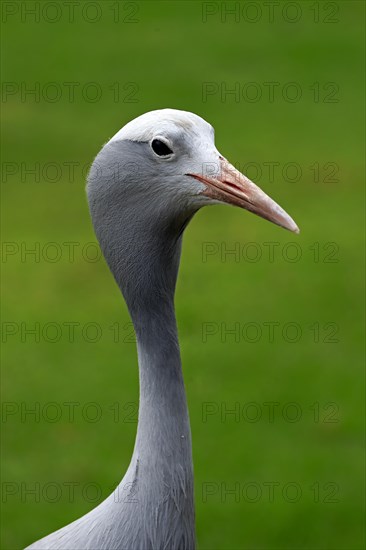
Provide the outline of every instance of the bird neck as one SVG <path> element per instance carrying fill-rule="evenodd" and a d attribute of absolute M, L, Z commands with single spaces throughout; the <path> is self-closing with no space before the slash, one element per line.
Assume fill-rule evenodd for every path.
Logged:
<path fill-rule="evenodd" d="M 186 219 L 175 225 L 163 229 L 157 225 L 146 231 L 142 225 L 141 233 L 135 232 L 134 239 L 126 238 L 127 231 L 121 224 L 117 234 L 126 236 L 111 247 L 111 239 L 105 240 L 103 230 L 98 235 L 105 257 L 126 301 L 136 333 L 139 368 L 140 397 L 138 426 L 133 460 L 138 459 L 140 464 L 147 463 L 162 475 L 162 483 L 167 483 L 167 477 L 180 479 L 175 470 L 183 471 L 186 482 L 187 499 L 193 498 L 193 475 L 190 426 L 182 370 L 174 306 L 174 295 L 180 260 L 182 233 Z M 132 242 L 139 242 L 139 247 L 135 246 Z"/>
<path fill-rule="evenodd" d="M 126 479 L 135 487 L 141 500 L 144 504 L 143 513 L 146 518 L 154 514 L 154 523 L 158 516 L 164 519 L 164 535 L 160 533 L 164 540 L 169 540 L 171 547 L 181 547 L 194 548 L 195 528 L 193 474 L 191 435 L 188 411 L 182 371 L 174 307 L 174 290 L 181 245 L 177 245 L 175 257 L 170 256 L 172 263 L 167 262 L 167 255 L 161 273 L 168 277 L 149 286 L 149 299 L 143 294 L 132 302 L 128 299 L 130 312 L 136 333 L 139 368 L 140 396 L 138 425 L 135 446 L 129 469 L 133 476 Z M 177 545 L 172 541 L 171 537 L 177 538 Z"/>
<path fill-rule="evenodd" d="M 187 407 L 181 365 L 174 306 L 174 296 L 179 267 L 183 229 L 194 212 L 188 211 L 182 215 L 172 212 L 170 218 L 149 215 L 148 204 L 146 209 L 134 209 L 125 207 L 125 211 L 119 212 L 116 201 L 110 200 L 102 209 L 100 201 L 90 200 L 90 204 L 95 231 L 104 255 L 111 271 L 126 301 L 136 332 L 139 363 L 140 389 L 140 405 L 136 449 L 149 459 L 161 457 L 164 452 L 165 458 L 174 461 L 177 455 L 184 450 L 179 463 L 184 460 L 191 464 L 191 441 Z"/>
<path fill-rule="evenodd" d="M 150 233 L 150 242 L 143 255 L 144 263 L 140 265 L 135 277 L 133 288 L 121 285 L 135 329 L 138 355 L 140 392 L 139 417 L 135 449 L 135 453 L 149 461 L 173 467 L 181 464 L 191 472 L 192 467 L 190 426 L 182 370 L 174 305 L 174 295 L 180 260 L 182 236 L 178 236 L 175 231 L 161 233 L 156 229 Z"/>
<path fill-rule="evenodd" d="M 152 512 L 163 518 L 164 530 L 163 538 L 170 541 L 171 547 L 181 547 L 194 548 L 195 526 L 193 468 L 190 425 L 182 371 L 173 300 L 166 299 L 160 302 L 159 310 L 143 309 L 131 313 L 136 332 L 139 366 L 140 396 L 138 425 L 135 446 L 129 469 L 133 474 L 127 478 L 135 488 L 146 507 L 142 512 L 149 518 Z M 176 538 L 177 544 L 172 541 L 171 537 Z"/>
<path fill-rule="evenodd" d="M 191 438 L 187 404 L 183 379 L 173 302 L 168 300 L 161 303 L 158 311 L 140 311 L 137 316 L 132 314 L 136 332 L 139 366 L 140 396 L 139 417 L 135 449 L 135 453 L 138 457 L 161 465 L 168 470 L 172 469 L 178 465 L 183 466 L 189 473 L 192 469 L 191 446 Z"/>

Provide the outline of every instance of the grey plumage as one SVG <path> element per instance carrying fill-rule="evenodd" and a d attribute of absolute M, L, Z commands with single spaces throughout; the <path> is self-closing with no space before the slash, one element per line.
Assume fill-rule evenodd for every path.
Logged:
<path fill-rule="evenodd" d="M 108 550 L 193 550 L 195 546 L 195 526 L 193 492 L 193 472 L 190 427 L 180 357 L 174 308 L 174 294 L 179 265 L 183 231 L 188 222 L 201 206 L 219 202 L 218 197 L 205 194 L 206 186 L 202 176 L 204 164 L 218 164 L 225 161 L 214 147 L 212 127 L 197 115 L 171 110 L 150 112 L 129 124 L 105 145 L 94 161 L 88 178 L 87 195 L 95 232 L 106 260 L 127 304 L 136 331 L 139 366 L 140 392 L 139 419 L 135 446 L 129 467 L 117 490 L 92 511 L 76 521 L 31 545 L 28 549 Z M 160 158 L 152 151 L 150 139 L 155 136 L 168 139 L 174 153 L 172 157 Z M 276 205 L 272 215 L 277 224 L 295 223 Z"/>

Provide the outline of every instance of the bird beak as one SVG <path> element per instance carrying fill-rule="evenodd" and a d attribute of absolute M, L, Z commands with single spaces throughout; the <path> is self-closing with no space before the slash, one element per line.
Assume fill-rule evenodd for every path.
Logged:
<path fill-rule="evenodd" d="M 203 183 L 206 187 L 202 194 L 215 200 L 243 208 L 256 214 L 284 228 L 299 234 L 299 229 L 293 219 L 275 202 L 250 180 L 240 172 L 224 158 L 220 156 L 219 172 L 213 175 L 193 174 L 188 174 Z"/>

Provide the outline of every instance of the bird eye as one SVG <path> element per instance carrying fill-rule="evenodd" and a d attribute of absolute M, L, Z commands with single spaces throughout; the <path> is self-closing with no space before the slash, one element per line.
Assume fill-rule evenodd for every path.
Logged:
<path fill-rule="evenodd" d="M 173 151 L 169 148 L 167 144 L 162 141 L 158 139 L 154 139 L 151 143 L 151 146 L 153 150 L 158 156 L 162 157 L 167 156 L 173 153 Z"/>

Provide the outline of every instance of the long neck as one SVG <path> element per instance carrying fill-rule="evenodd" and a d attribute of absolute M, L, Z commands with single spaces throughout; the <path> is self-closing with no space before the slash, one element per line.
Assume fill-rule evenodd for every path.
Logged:
<path fill-rule="evenodd" d="M 193 473 L 190 426 L 181 363 L 174 307 L 174 295 L 179 266 L 182 236 L 181 231 L 187 219 L 174 226 L 154 227 L 146 231 L 143 225 L 141 231 L 135 229 L 134 238 L 130 238 L 125 219 L 120 217 L 114 233 L 95 223 L 95 229 L 108 264 L 125 298 L 136 331 L 139 368 L 140 394 L 138 426 L 134 452 L 130 467 L 139 466 L 140 477 L 148 471 L 155 473 L 143 484 L 147 493 L 154 481 L 164 492 L 169 486 L 176 500 L 178 491 L 183 502 L 183 508 L 188 507 L 187 515 L 194 524 L 193 499 Z"/>
<path fill-rule="evenodd" d="M 190 429 L 177 334 L 173 303 L 168 301 L 160 305 L 159 311 L 139 311 L 138 318 L 133 319 L 136 329 L 139 365 L 140 393 L 139 419 L 135 449 L 135 454 L 156 463 L 161 463 L 173 469 L 178 464 L 191 471 L 191 440 Z"/>
<path fill-rule="evenodd" d="M 140 391 L 139 420 L 134 454 L 172 470 L 178 465 L 189 472 L 192 470 L 191 439 L 189 419 L 181 363 L 174 306 L 174 294 L 179 265 L 181 246 L 181 237 L 169 237 L 165 234 L 161 239 L 150 243 L 148 253 L 144 255 L 144 264 L 139 267 L 139 271 L 144 270 L 144 278 L 139 288 L 124 287 L 124 293 L 136 332 L 138 355 Z"/>
<path fill-rule="evenodd" d="M 149 283 L 133 293 L 133 298 L 124 291 L 136 332 L 139 368 L 140 396 L 138 426 L 134 451 L 129 470 L 133 472 L 133 478 L 128 477 L 129 481 L 137 484 L 140 498 L 144 503 L 143 514 L 148 522 L 157 521 L 164 544 L 157 543 L 156 547 L 188 548 L 192 550 L 195 546 L 195 525 L 192 452 L 190 426 L 181 363 L 174 307 L 174 292 L 179 263 L 181 243 L 179 238 L 151 248 L 153 258 L 145 255 L 145 274 Z M 153 251 L 164 250 L 164 254 L 157 254 Z M 158 514 L 153 520 L 152 514 Z"/>

